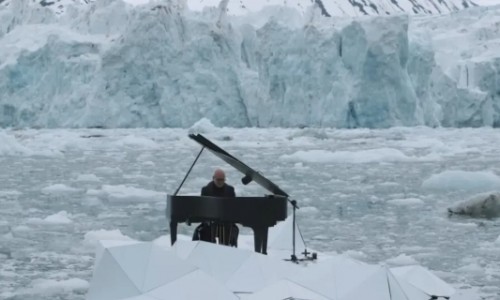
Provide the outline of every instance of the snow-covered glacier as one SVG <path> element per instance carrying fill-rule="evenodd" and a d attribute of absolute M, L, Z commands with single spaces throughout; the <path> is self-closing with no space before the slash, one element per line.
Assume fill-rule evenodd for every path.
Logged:
<path fill-rule="evenodd" d="M 268 127 L 323 126 L 345 128 L 360 127 L 379 128 L 422 125 L 455 127 L 500 126 L 500 6 L 478 7 L 435 17 L 417 17 L 405 15 L 382 17 L 324 17 L 319 7 L 311 6 L 304 14 L 292 8 L 275 6 L 241 16 L 227 16 L 227 1 L 221 1 L 221 7 L 208 7 L 199 12 L 190 10 L 184 1 L 157 1 L 138 6 L 132 6 L 120 0 L 101 0 L 88 7 L 68 4 L 63 15 L 45 7 L 31 5 L 30 1 L 18 0 L 0 9 L 0 127 L 188 127 L 202 118 L 209 118 L 215 125 L 239 127 L 249 126 Z"/>
<path fill-rule="evenodd" d="M 250 12 L 258 12 L 263 6 L 276 5 L 291 7 L 303 13 L 314 3 L 318 5 L 324 15 L 329 16 L 339 16 L 378 15 L 389 15 L 397 13 L 420 14 L 437 14 L 448 13 L 475 6 L 490 5 L 498 4 L 500 0 L 393 0 L 389 1 L 385 0 L 229 0 L 226 6 L 227 13 L 231 15 L 241 15 Z M 85 6 L 98 0 L 31 0 L 32 3 L 51 8 L 58 14 L 64 13 L 66 6 L 70 5 Z M 185 3 L 189 9 L 200 11 L 209 6 L 217 6 L 222 0 L 177 0 Z M 128 3 L 138 5 L 158 0 L 122 0 Z M 17 0 L 0 0 L 0 5 L 7 6 L 12 2 Z"/>

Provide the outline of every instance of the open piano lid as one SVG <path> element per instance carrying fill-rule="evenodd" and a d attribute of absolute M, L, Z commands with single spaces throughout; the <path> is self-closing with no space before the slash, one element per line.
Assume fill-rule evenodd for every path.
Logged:
<path fill-rule="evenodd" d="M 194 140 L 220 158 L 245 175 L 242 179 L 243 184 L 247 184 L 252 181 L 254 181 L 261 186 L 273 194 L 288 197 L 288 194 L 283 191 L 275 184 L 265 177 L 242 162 L 221 148 L 216 145 L 206 138 L 200 134 L 189 134 L 189 137 Z"/>

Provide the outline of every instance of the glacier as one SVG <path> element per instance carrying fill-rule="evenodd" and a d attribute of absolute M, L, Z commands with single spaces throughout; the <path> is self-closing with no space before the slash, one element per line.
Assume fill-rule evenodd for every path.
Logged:
<path fill-rule="evenodd" d="M 454 12 L 463 9 L 476 6 L 482 6 L 498 4 L 500 0 L 393 0 L 389 1 L 385 0 L 236 0 L 232 0 L 227 3 L 226 10 L 229 15 L 241 15 L 251 12 L 257 12 L 261 10 L 263 6 L 275 5 L 291 7 L 303 13 L 314 3 L 318 5 L 324 15 L 329 16 L 339 16 L 378 15 L 388 15 L 400 13 L 417 14 L 438 14 Z M 32 0 L 32 4 L 37 4 L 44 7 L 50 7 L 57 14 L 64 14 L 67 5 L 71 5 L 84 6 L 97 0 Z M 209 6 L 217 6 L 222 0 L 181 0 L 187 5 L 189 9 L 200 11 Z M 128 3 L 135 5 L 141 5 L 155 0 L 122 0 Z M 7 6 L 12 2 L 17 0 L 0 0 L 0 5 Z"/>
<path fill-rule="evenodd" d="M 477 7 L 438 16 L 413 16 L 405 15 L 353 17 L 325 17 L 317 6 L 311 6 L 304 13 L 290 7 L 268 6 L 257 12 L 237 16 L 227 15 L 228 0 L 221 2 L 219 7 L 206 7 L 200 11 L 191 10 L 185 1 L 157 1 L 135 6 L 119 0 L 101 0 L 86 6 L 67 4 L 63 15 L 45 7 L 35 6 L 26 0 L 18 0 L 0 8 L 0 127 L 26 128 L 70 128 L 189 127 L 205 117 L 217 126 L 244 127 L 294 127 L 385 128 L 396 126 L 467 127 L 500 127 L 500 6 Z"/>

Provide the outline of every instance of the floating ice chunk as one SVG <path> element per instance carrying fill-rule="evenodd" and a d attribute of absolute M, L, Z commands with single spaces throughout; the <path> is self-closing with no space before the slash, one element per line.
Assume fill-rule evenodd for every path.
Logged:
<path fill-rule="evenodd" d="M 86 192 L 87 195 L 91 197 L 102 197 L 106 196 L 106 192 L 105 192 L 102 190 L 92 189 L 88 189 Z"/>
<path fill-rule="evenodd" d="M 387 201 L 388 203 L 398 205 L 421 205 L 425 203 L 420 199 L 418 198 L 406 198 L 404 199 L 395 199 Z"/>
<path fill-rule="evenodd" d="M 101 173 L 108 175 L 111 174 L 122 173 L 121 169 L 113 167 L 102 166 L 104 167 L 99 167 L 95 169 L 96 172 Z"/>
<path fill-rule="evenodd" d="M 282 155 L 280 159 L 292 161 L 315 163 L 325 163 L 329 162 L 342 163 L 362 163 L 375 162 L 385 160 L 390 156 L 393 158 L 406 159 L 406 156 L 398 150 L 392 149 L 389 152 L 381 149 L 376 149 L 374 150 L 368 150 L 348 152 L 349 151 L 341 151 L 333 152 L 325 150 L 307 150 L 305 151 L 301 150 L 289 155 Z"/>
<path fill-rule="evenodd" d="M 18 225 L 20 226 L 16 226 L 12 228 L 12 232 L 16 233 L 25 232 L 29 232 L 31 230 L 28 226 L 24 225 Z"/>
<path fill-rule="evenodd" d="M 492 193 L 483 193 L 475 196 L 448 209 L 449 212 L 452 213 L 471 216 L 472 217 L 484 217 L 491 218 L 500 216 L 500 193 Z"/>
<path fill-rule="evenodd" d="M 123 185 L 103 185 L 102 190 L 107 194 L 107 198 L 111 201 L 120 202 L 128 202 L 135 201 L 139 202 L 144 201 L 163 201 L 166 197 L 165 193 L 149 190 Z"/>
<path fill-rule="evenodd" d="M 344 255 L 357 260 L 366 260 L 370 257 L 367 254 L 361 251 L 352 250 L 348 250 L 343 253 L 343 255 Z"/>
<path fill-rule="evenodd" d="M 450 297 L 450 300 L 481 300 L 485 298 L 480 294 L 482 294 L 479 287 L 469 287 L 462 289 L 458 289 L 456 293 Z"/>
<path fill-rule="evenodd" d="M 69 224 L 74 222 L 69 218 L 70 215 L 65 211 L 61 211 L 57 213 L 49 216 L 44 219 L 43 218 L 43 222 L 53 224 Z"/>
<path fill-rule="evenodd" d="M 45 194 L 53 194 L 70 193 L 79 192 L 80 190 L 76 188 L 71 187 L 64 184 L 55 184 L 46 187 L 41 190 L 42 193 Z"/>
<path fill-rule="evenodd" d="M 457 223 L 459 222 L 452 224 L 456 227 L 469 228 L 477 228 L 478 226 L 478 224 L 470 222 L 468 223 Z"/>
<path fill-rule="evenodd" d="M 157 165 L 152 161 L 145 161 L 141 163 L 143 166 L 148 167 L 153 167 Z"/>
<path fill-rule="evenodd" d="M 11 228 L 10 224 L 6 221 L 0 220 L 0 234 L 3 234 L 10 233 L 11 229 Z M 1 250 L 1 246 L 0 248 Z"/>
<path fill-rule="evenodd" d="M 5 197 L 14 196 L 18 196 L 22 194 L 20 191 L 12 190 L 2 190 L 4 191 L 0 191 L 0 196 L 7 196 Z"/>
<path fill-rule="evenodd" d="M 94 174 L 79 174 L 77 178 L 76 177 L 76 181 L 94 182 L 99 182 L 100 180 L 101 179 Z"/>
<path fill-rule="evenodd" d="M 280 159 L 298 162 L 321 163 L 362 163 L 385 162 L 406 162 L 428 160 L 438 160 L 439 158 L 434 156 L 420 157 L 409 157 L 399 150 L 391 148 L 379 148 L 377 149 L 373 149 L 357 151 L 339 151 L 333 152 L 325 150 L 309 150 L 305 151 L 301 150 L 289 155 L 282 155 Z"/>
<path fill-rule="evenodd" d="M 133 135 L 129 135 L 115 142 L 115 145 L 121 147 L 131 147 L 143 149 L 157 149 L 161 147 L 154 141 L 149 138 L 138 136 Z"/>
<path fill-rule="evenodd" d="M 215 131 L 218 128 L 207 118 L 202 118 L 191 126 L 188 131 L 191 134 L 203 133 L 207 133 Z"/>
<path fill-rule="evenodd" d="M 462 190 L 470 192 L 488 192 L 488 191 L 500 189 L 500 177 L 491 171 L 477 171 L 475 172 L 459 170 L 449 170 L 433 175 L 422 183 L 422 187 L 426 189 L 439 190 Z"/>
<path fill-rule="evenodd" d="M 456 273 L 467 273 L 473 275 L 484 275 L 485 273 L 485 271 L 483 267 L 476 263 L 472 263 L 461 267 L 456 270 Z"/>
<path fill-rule="evenodd" d="M 89 196 L 90 197 L 85 197 L 82 202 L 83 205 L 90 206 L 97 206 L 102 205 L 102 201 L 98 198 L 97 197 Z"/>
<path fill-rule="evenodd" d="M 82 279 L 76 278 L 70 278 L 72 279 L 63 280 L 41 279 L 37 279 L 31 282 L 33 290 L 45 294 L 54 294 L 62 292 L 68 292 L 75 291 L 82 292 L 87 290 L 89 286 L 88 281 Z"/>
<path fill-rule="evenodd" d="M 411 265 L 418 264 L 418 262 L 412 257 L 403 253 L 396 257 L 386 260 L 387 263 L 391 265 Z"/>
<path fill-rule="evenodd" d="M 303 206 L 305 207 L 301 207 L 301 213 L 308 214 L 314 214 L 319 212 L 318 208 L 311 206 Z"/>

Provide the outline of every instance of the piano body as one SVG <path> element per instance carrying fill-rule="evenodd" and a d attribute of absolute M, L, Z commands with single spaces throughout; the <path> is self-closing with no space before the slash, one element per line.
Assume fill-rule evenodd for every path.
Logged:
<path fill-rule="evenodd" d="M 199 143 L 203 147 L 176 192 L 172 195 L 167 195 L 167 205 L 166 214 L 170 224 L 171 243 L 174 244 L 177 238 L 177 225 L 182 222 L 193 223 L 214 221 L 219 222 L 237 223 L 243 226 L 252 228 L 254 233 L 254 248 L 256 252 L 267 254 L 267 247 L 268 229 L 287 218 L 288 195 L 275 184 L 210 141 L 200 134 L 190 134 L 189 137 Z M 273 194 L 262 197 L 224 197 L 192 196 L 182 196 L 177 194 L 192 168 L 205 148 L 235 168 L 243 174 L 242 182 L 247 185 L 252 180 Z"/>

